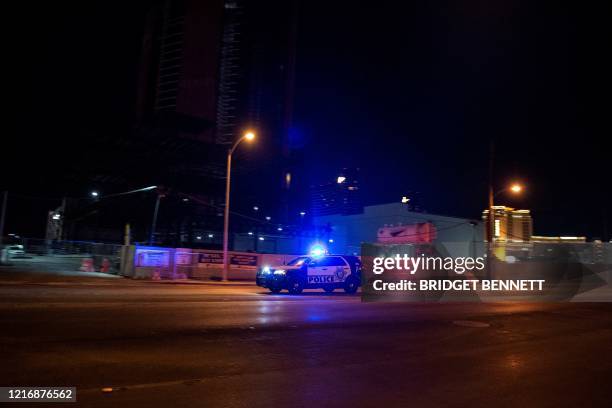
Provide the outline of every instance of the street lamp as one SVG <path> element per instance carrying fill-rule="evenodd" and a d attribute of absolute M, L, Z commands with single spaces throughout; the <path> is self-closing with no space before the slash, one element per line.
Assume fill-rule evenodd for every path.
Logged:
<path fill-rule="evenodd" d="M 229 218 L 230 198 L 231 176 L 231 164 L 232 154 L 241 142 L 246 139 L 246 140 L 251 141 L 255 139 L 255 133 L 252 131 L 247 131 L 243 136 L 236 141 L 228 151 L 227 160 L 226 192 L 225 197 L 224 222 L 223 245 L 223 264 L 222 281 L 228 281 L 229 267 L 228 243 L 229 237 Z"/>
<path fill-rule="evenodd" d="M 149 246 L 153 245 L 155 241 L 155 234 L 160 204 L 161 198 L 165 198 L 165 195 L 162 190 L 163 189 L 158 188 L 156 201 L 155 203 L 153 215 L 150 232 L 149 242 Z M 158 187 L 153 185 L 152 188 L 146 188 L 150 190 Z"/>
<path fill-rule="evenodd" d="M 515 183 L 508 187 L 495 192 L 494 197 L 496 197 L 500 194 L 506 192 L 511 192 L 515 194 L 519 194 L 523 191 L 523 187 L 521 184 Z"/>
<path fill-rule="evenodd" d="M 509 191 L 515 194 L 520 194 L 523 190 L 523 185 L 515 183 L 510 186 L 493 193 L 493 190 L 490 186 L 489 193 L 489 212 L 488 216 L 489 222 L 488 234 L 489 240 L 489 246 L 490 250 L 489 254 L 492 255 L 492 250 L 495 238 L 495 233 L 494 202 L 494 198 L 500 194 Z"/>
<path fill-rule="evenodd" d="M 510 188 L 510 190 L 514 193 L 520 193 L 522 190 L 522 186 L 519 184 L 513 184 Z"/>

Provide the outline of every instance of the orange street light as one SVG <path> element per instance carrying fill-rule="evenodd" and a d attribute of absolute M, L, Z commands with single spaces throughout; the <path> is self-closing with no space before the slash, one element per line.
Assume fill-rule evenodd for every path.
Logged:
<path fill-rule="evenodd" d="M 230 198 L 231 176 L 231 166 L 232 154 L 241 142 L 246 139 L 246 140 L 251 141 L 255 139 L 255 133 L 249 130 L 232 145 L 228 152 L 227 161 L 226 186 L 224 217 L 223 246 L 223 263 L 222 280 L 227 281 L 228 279 L 230 262 L 229 261 L 228 247 L 229 239 L 229 218 Z"/>
<path fill-rule="evenodd" d="M 520 184 L 515 183 L 510 187 L 510 191 L 514 192 L 512 193 L 517 193 L 517 194 L 521 192 L 523 188 L 522 187 Z"/>

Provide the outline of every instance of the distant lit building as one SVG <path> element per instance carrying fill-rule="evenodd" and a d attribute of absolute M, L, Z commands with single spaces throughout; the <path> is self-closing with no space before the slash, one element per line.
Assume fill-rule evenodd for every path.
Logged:
<path fill-rule="evenodd" d="M 533 221 L 529 210 L 518 210 L 510 207 L 502 206 L 494 206 L 494 236 L 496 241 L 503 242 L 530 242 L 533 231 Z M 483 210 L 482 218 L 487 231 L 489 227 L 489 209 Z"/>
<path fill-rule="evenodd" d="M 359 175 L 359 168 L 345 169 L 332 181 L 325 183 L 311 186 L 311 210 L 314 217 L 329 215 L 344 215 L 357 214 L 363 212 L 363 207 L 358 177 Z"/>
<path fill-rule="evenodd" d="M 409 211 L 420 212 L 424 210 L 421 199 L 421 193 L 417 191 L 407 191 L 407 195 L 402 196 L 400 201 Z"/>

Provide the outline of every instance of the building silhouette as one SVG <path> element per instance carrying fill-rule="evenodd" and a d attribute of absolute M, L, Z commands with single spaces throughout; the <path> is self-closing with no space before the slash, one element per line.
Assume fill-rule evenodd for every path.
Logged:
<path fill-rule="evenodd" d="M 247 199 L 234 201 L 232 207 L 238 212 L 252 205 L 248 200 L 263 194 L 276 198 L 266 205 L 267 211 L 274 214 L 275 220 L 286 222 L 297 200 L 292 198 L 293 192 L 300 190 L 300 153 L 291 142 L 295 48 L 297 29 L 297 8 L 296 1 L 264 0 L 256 2 L 241 0 L 160 0 L 153 3 L 146 13 L 137 92 L 134 139 L 143 151 L 152 151 L 161 145 L 164 156 L 176 152 L 171 158 L 158 160 L 162 175 L 160 183 L 180 191 L 197 195 L 200 200 L 209 204 L 209 211 L 203 209 L 189 220 L 189 228 L 197 231 L 186 235 L 200 237 L 201 224 L 208 231 L 219 230 L 218 208 L 223 206 L 226 148 L 241 136 L 246 129 L 254 129 L 258 136 L 256 144 L 261 146 L 256 160 L 236 160 L 233 170 L 234 189 Z M 168 219 L 175 219 L 171 228 L 176 237 L 185 237 L 179 213 L 164 215 Z M 251 229 L 239 218 L 232 221 L 232 230 Z M 265 190 L 252 179 L 265 180 Z"/>

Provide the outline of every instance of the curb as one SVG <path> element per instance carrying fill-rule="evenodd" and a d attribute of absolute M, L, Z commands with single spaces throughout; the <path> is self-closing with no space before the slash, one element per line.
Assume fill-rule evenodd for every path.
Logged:
<path fill-rule="evenodd" d="M 186 279 L 163 280 L 133 279 L 136 281 L 145 283 L 160 284 L 173 284 L 198 285 L 221 286 L 256 286 L 255 281 L 236 281 L 232 282 L 210 281 L 202 281 Z"/>

